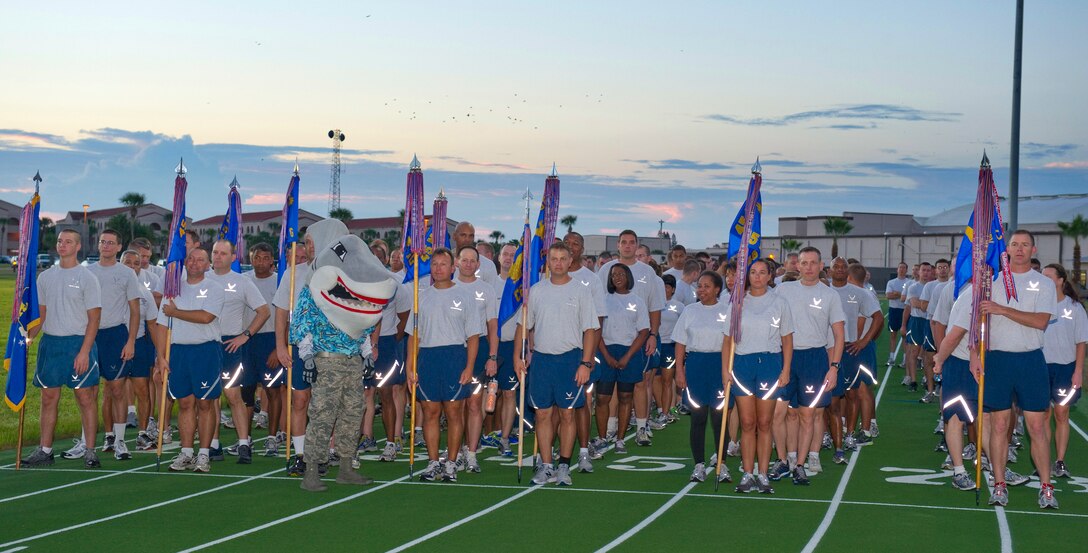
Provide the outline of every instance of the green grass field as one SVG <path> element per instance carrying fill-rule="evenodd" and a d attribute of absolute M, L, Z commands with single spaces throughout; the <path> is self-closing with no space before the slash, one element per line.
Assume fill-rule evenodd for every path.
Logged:
<path fill-rule="evenodd" d="M 1009 508 L 975 507 L 974 493 L 954 490 L 939 466 L 945 454 L 933 452 L 937 406 L 918 404 L 918 395 L 899 385 L 902 370 L 882 372 L 878 411 L 881 434 L 874 444 L 851 456 L 848 465 L 832 465 L 828 451 L 822 454 L 824 469 L 808 487 L 794 487 L 787 479 L 775 484 L 775 496 L 737 495 L 727 483 L 716 493 L 712 482 L 689 485 L 688 419 L 657 432 L 652 447 L 629 446 L 629 455 L 605 454 L 592 474 L 575 474 L 573 488 L 528 487 L 529 469 L 519 485 L 512 459 L 498 457 L 493 449 L 481 451 L 482 474 L 461 474 L 456 485 L 409 481 L 406 456 L 396 463 L 377 463 L 375 454 L 364 457 L 362 471 L 378 480 L 368 487 L 344 487 L 331 483 L 328 492 L 315 495 L 298 489 L 299 480 L 284 476 L 284 460 L 255 457 L 253 465 L 238 465 L 229 457 L 204 474 L 156 472 L 153 454 L 135 452 L 133 460 L 121 462 L 103 455 L 101 471 L 85 471 L 80 462 L 60 460 L 50 469 L 13 471 L 14 452 L 9 448 L 0 453 L 0 551 L 112 550 L 137 539 L 158 550 L 183 551 L 215 548 L 224 551 L 350 550 L 591 551 L 743 550 L 796 551 L 1081 551 L 1088 539 L 1088 417 L 1083 404 L 1074 410 L 1068 465 L 1076 477 L 1056 482 L 1061 511 L 1042 512 L 1036 507 L 1037 481 L 1010 490 Z M 1014 471 L 1032 473 L 1026 442 Z M 0 423 L 11 429 L 15 415 L 4 410 Z M 232 443 L 234 432 L 223 428 L 222 441 Z M 739 459 L 729 457 L 728 464 L 736 477 Z M 887 358 L 885 337 L 877 359 Z M 173 457 L 176 443 L 164 457 Z"/>

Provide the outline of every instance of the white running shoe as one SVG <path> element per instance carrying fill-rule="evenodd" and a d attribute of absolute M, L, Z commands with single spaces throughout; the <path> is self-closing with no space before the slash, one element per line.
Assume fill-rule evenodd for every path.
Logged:
<path fill-rule="evenodd" d="M 740 455 L 740 443 L 733 441 L 729 441 L 726 451 L 726 457 L 736 457 Z"/>
<path fill-rule="evenodd" d="M 193 471 L 195 472 L 210 473 L 210 455 L 201 453 L 196 456 L 195 462 L 193 466 Z"/>
<path fill-rule="evenodd" d="M 822 466 L 818 454 L 814 453 L 809 453 L 808 459 L 805 465 L 806 472 L 814 474 L 822 472 Z"/>
<path fill-rule="evenodd" d="M 114 450 L 114 456 L 116 460 L 128 460 L 132 458 L 131 453 L 130 453 L 124 440 L 116 440 Z"/>
<path fill-rule="evenodd" d="M 169 470 L 181 472 L 182 471 L 188 471 L 193 469 L 195 465 L 195 460 L 191 454 L 181 452 L 173 461 L 169 467 Z"/>
<path fill-rule="evenodd" d="M 592 473 L 594 469 L 589 457 L 589 453 L 583 453 L 579 455 L 578 463 L 577 467 L 579 472 L 586 473 Z"/>
<path fill-rule="evenodd" d="M 690 477 L 690 482 L 704 482 L 706 477 L 706 471 L 704 463 L 697 463 Z"/>
<path fill-rule="evenodd" d="M 74 446 L 62 454 L 62 457 L 66 459 L 82 459 L 87 449 L 85 444 L 81 438 L 78 438 L 73 440 Z"/>

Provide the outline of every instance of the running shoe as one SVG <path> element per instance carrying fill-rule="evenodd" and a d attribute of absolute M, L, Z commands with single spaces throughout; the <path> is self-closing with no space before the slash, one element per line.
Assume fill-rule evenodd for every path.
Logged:
<path fill-rule="evenodd" d="M 443 468 L 442 479 L 445 482 L 456 483 L 457 479 L 457 474 L 458 470 L 455 462 L 447 460 L 444 464 Z"/>
<path fill-rule="evenodd" d="M 807 472 L 815 474 L 822 472 L 822 465 L 818 454 L 814 453 L 809 453 L 808 458 L 804 466 Z"/>
<path fill-rule="evenodd" d="M 938 444 L 934 448 L 934 452 L 947 452 L 948 450 L 946 441 L 943 436 L 942 437 Z"/>
<path fill-rule="evenodd" d="M 858 447 L 856 439 L 853 435 L 847 435 L 844 439 L 843 449 L 847 451 L 857 451 Z"/>
<path fill-rule="evenodd" d="M 475 452 L 471 452 L 463 451 L 465 471 L 472 473 L 481 473 L 481 467 L 479 463 Z M 458 461 L 462 460 L 459 457 Z"/>
<path fill-rule="evenodd" d="M 608 447 L 608 442 L 600 437 L 596 437 L 589 444 L 590 458 L 594 460 L 601 459 L 604 455 Z"/>
<path fill-rule="evenodd" d="M 1014 431 L 1014 435 L 1023 436 L 1025 431 L 1024 424 L 1024 418 L 1022 415 L 1017 418 L 1017 422 Z"/>
<path fill-rule="evenodd" d="M 162 444 L 169 444 L 173 442 L 174 427 L 171 425 L 166 428 L 164 433 L 162 437 Z"/>
<path fill-rule="evenodd" d="M 84 456 L 84 468 L 89 469 L 96 469 L 101 467 L 101 464 L 97 455 L 94 450 L 88 450 Z"/>
<path fill-rule="evenodd" d="M 870 422 L 870 433 L 871 437 L 875 438 L 879 436 L 879 428 L 877 422 L 874 417 Z"/>
<path fill-rule="evenodd" d="M 115 447 L 114 456 L 116 460 L 130 460 L 132 457 L 124 440 L 115 440 Z"/>
<path fill-rule="evenodd" d="M 551 465 L 542 463 L 535 467 L 535 472 L 533 477 L 531 480 L 531 484 L 536 485 L 544 485 L 555 479 Z"/>
<path fill-rule="evenodd" d="M 652 445 L 652 441 L 648 433 L 645 428 L 639 428 L 636 433 L 636 444 L 639 446 L 648 446 Z"/>
<path fill-rule="evenodd" d="M 136 449 L 140 451 L 148 451 L 156 448 L 155 442 L 145 430 L 138 433 L 136 444 Z"/>
<path fill-rule="evenodd" d="M 493 432 L 486 435 L 481 438 L 480 443 L 480 447 L 496 448 L 499 446 L 500 440 L 497 432 Z"/>
<path fill-rule="evenodd" d="M 987 504 L 1003 507 L 1007 506 L 1008 502 L 1008 494 L 1007 487 L 1005 483 L 994 485 L 994 486 Z"/>
<path fill-rule="evenodd" d="M 660 430 L 664 429 L 666 425 L 659 415 L 658 417 L 652 417 L 646 422 L 650 430 Z"/>
<path fill-rule="evenodd" d="M 270 436 L 265 443 L 265 448 L 264 457 L 274 457 L 278 456 L 279 442 L 276 436 Z"/>
<path fill-rule="evenodd" d="M 677 411 L 678 414 L 683 415 L 690 415 L 690 409 L 685 406 L 684 404 L 681 404 L 676 407 Z"/>
<path fill-rule="evenodd" d="M 609 429 L 606 434 L 605 439 L 605 440 L 609 442 L 613 442 L 616 441 L 616 437 L 617 435 L 615 430 Z"/>
<path fill-rule="evenodd" d="M 182 452 L 173 461 L 169 467 L 169 470 L 179 472 L 192 470 L 195 465 L 195 458 L 190 454 Z"/>
<path fill-rule="evenodd" d="M 729 441 L 726 450 L 726 457 L 738 457 L 740 454 L 740 443 L 733 441 Z"/>
<path fill-rule="evenodd" d="M 387 442 L 383 450 L 378 459 L 378 461 L 383 462 L 394 462 L 397 456 L 396 445 L 392 442 Z"/>
<path fill-rule="evenodd" d="M 237 464 L 252 464 L 252 448 L 250 444 L 240 444 L 237 449 L 238 459 Z"/>
<path fill-rule="evenodd" d="M 916 382 L 911 381 L 908 385 L 908 391 L 912 393 L 916 393 L 918 390 L 918 386 Z"/>
<path fill-rule="evenodd" d="M 295 454 L 288 464 L 288 476 L 296 477 L 300 477 L 305 473 L 306 465 L 302 455 Z"/>
<path fill-rule="evenodd" d="M 1054 462 L 1052 471 L 1054 478 L 1070 478 L 1071 475 L 1066 466 L 1063 460 L 1058 460 Z"/>
<path fill-rule="evenodd" d="M 428 461 L 427 467 L 419 474 L 419 480 L 429 482 L 434 481 L 439 478 L 441 473 L 443 472 L 442 463 L 436 460 Z"/>
<path fill-rule="evenodd" d="M 215 448 L 211 448 L 209 451 L 209 461 L 223 461 L 225 458 L 222 447 Z"/>
<path fill-rule="evenodd" d="M 777 481 L 790 474 L 789 463 L 786 461 L 780 459 L 773 464 L 768 475 L 771 480 Z"/>
<path fill-rule="evenodd" d="M 1008 485 L 1013 486 L 1017 486 L 1025 484 L 1030 481 L 1030 477 L 1019 474 L 1006 466 L 1005 473 L 1005 480 Z"/>
<path fill-rule="evenodd" d="M 615 445 L 614 452 L 618 455 L 627 455 L 628 451 L 625 444 L 623 440 L 618 440 Z"/>
<path fill-rule="evenodd" d="M 1008 451 L 1007 456 L 1007 463 L 1016 463 L 1018 459 L 1017 452 L 1016 454 L 1016 449 L 1014 446 L 1010 445 L 1007 450 Z"/>
<path fill-rule="evenodd" d="M 858 449 L 865 446 L 874 444 L 873 439 L 876 435 L 871 432 L 867 433 L 863 430 L 858 430 L 853 436 L 856 445 Z M 875 430 L 875 424 L 871 427 Z"/>
<path fill-rule="evenodd" d="M 974 480 L 965 472 L 957 474 L 954 474 L 952 480 L 952 484 L 956 489 L 965 491 L 974 490 L 976 486 Z"/>
<path fill-rule="evenodd" d="M 906 375 L 902 379 L 901 384 L 903 386 L 908 386 L 911 382 L 910 377 Z"/>
<path fill-rule="evenodd" d="M 555 477 L 557 486 L 572 486 L 572 481 L 570 475 L 570 469 L 569 465 L 565 463 L 558 464 Z"/>
<path fill-rule="evenodd" d="M 73 439 L 74 444 L 72 448 L 61 454 L 64 459 L 80 459 L 84 457 L 84 454 L 87 450 L 86 446 L 82 439 Z"/>
<path fill-rule="evenodd" d="M 809 485 L 810 483 L 803 466 L 799 464 L 793 469 L 792 474 L 792 480 L 795 485 Z"/>
<path fill-rule="evenodd" d="M 694 468 L 692 473 L 690 477 L 690 482 L 704 482 L 706 475 L 706 471 L 704 463 L 697 463 Z"/>
<path fill-rule="evenodd" d="M 964 448 L 962 454 L 963 459 L 968 460 L 974 460 L 977 452 L 975 443 L 968 443 Z"/>
<path fill-rule="evenodd" d="M 1019 436 L 1014 434 L 1010 440 L 1010 445 L 1014 447 L 1018 450 L 1022 448 L 1022 442 Z"/>
<path fill-rule="evenodd" d="M 752 474 L 745 472 L 742 476 L 741 480 L 735 488 L 735 492 L 740 493 L 749 493 L 758 489 L 758 483 L 756 479 Z"/>
<path fill-rule="evenodd" d="M 593 473 L 594 468 L 591 462 L 590 457 L 588 453 L 580 453 L 578 461 L 578 471 L 582 473 Z"/>
<path fill-rule="evenodd" d="M 38 447 L 31 455 L 21 460 L 21 465 L 27 467 L 40 467 L 52 465 L 55 463 L 55 456 L 53 452 L 45 453 L 41 447 Z"/>
<path fill-rule="evenodd" d="M 952 460 L 950 455 L 947 455 L 941 465 L 941 470 L 953 470 Z"/>
<path fill-rule="evenodd" d="M 831 449 L 833 446 L 833 441 L 829 432 L 825 431 L 822 439 L 821 446 L 822 449 Z"/>
<path fill-rule="evenodd" d="M 238 449 L 240 445 L 240 442 L 236 442 L 231 445 L 224 448 L 223 449 L 224 454 L 228 456 L 238 456 Z"/>
<path fill-rule="evenodd" d="M 766 474 L 757 474 L 757 480 L 758 492 L 762 494 L 773 494 L 774 490 Z"/>
<path fill-rule="evenodd" d="M 1059 508 L 1057 499 L 1054 494 L 1054 487 L 1050 484 L 1043 484 L 1040 489 L 1038 499 L 1038 504 L 1041 509 L 1052 509 L 1056 510 Z"/>
<path fill-rule="evenodd" d="M 266 429 L 268 425 L 268 414 L 264 412 L 259 412 L 254 415 L 254 427 L 261 429 Z"/>
<path fill-rule="evenodd" d="M 126 428 L 133 428 L 133 429 L 137 428 L 137 417 L 135 412 L 128 412 L 126 419 Z"/>
<path fill-rule="evenodd" d="M 945 424 L 943 418 L 943 417 L 939 419 L 937 424 L 933 432 L 935 434 L 944 434 L 944 428 Z"/>
<path fill-rule="evenodd" d="M 726 464 L 723 462 L 720 466 L 720 471 L 717 475 L 717 479 L 718 483 L 723 482 L 732 483 L 732 478 L 730 472 Z"/>
<path fill-rule="evenodd" d="M 415 436 L 414 443 L 415 447 L 424 447 L 425 443 L 422 430 L 421 428 L 415 428 Z"/>
<path fill-rule="evenodd" d="M 846 464 L 847 460 L 845 454 L 843 450 L 837 450 L 834 454 L 833 459 L 833 463 L 838 464 Z"/>
<path fill-rule="evenodd" d="M 111 452 L 114 450 L 114 446 L 116 439 L 112 433 L 105 434 L 104 443 L 101 450 L 104 452 Z"/>
<path fill-rule="evenodd" d="M 193 470 L 195 472 L 210 473 L 210 464 L 211 460 L 209 454 L 198 454 L 196 458 Z"/>
<path fill-rule="evenodd" d="M 234 429 L 235 425 L 232 417 L 225 411 L 221 411 L 220 422 L 221 425 L 227 428 Z"/>
<path fill-rule="evenodd" d="M 328 457 L 328 464 L 331 466 L 340 466 L 341 457 L 339 453 L 335 451 L 330 451 Z"/>
<path fill-rule="evenodd" d="M 359 444 L 357 448 L 357 452 L 361 453 L 377 451 L 377 442 L 371 437 L 365 435 L 361 437 Z"/>
<path fill-rule="evenodd" d="M 513 457 L 513 450 L 512 450 L 509 442 L 504 438 L 500 438 L 497 448 L 500 455 L 506 457 Z"/>
<path fill-rule="evenodd" d="M 935 393 L 927 391 L 919 400 L 920 403 L 927 404 L 931 403 L 936 397 Z M 941 426 L 943 427 L 943 422 Z"/>

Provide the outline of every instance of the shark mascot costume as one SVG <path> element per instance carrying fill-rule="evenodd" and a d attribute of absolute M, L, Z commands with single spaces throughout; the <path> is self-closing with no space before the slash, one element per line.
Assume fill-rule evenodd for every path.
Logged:
<path fill-rule="evenodd" d="M 313 271 L 299 294 L 290 328 L 291 341 L 298 344 L 299 354 L 307 366 L 303 376 L 313 385 L 308 411 L 309 421 L 304 452 L 306 468 L 301 488 L 310 491 L 322 491 L 328 488 L 320 479 L 319 468 L 328 463 L 328 447 L 335 425 L 336 449 L 344 461 L 335 480 L 339 483 L 365 485 L 372 481 L 353 469 L 347 460 L 354 459 L 365 405 L 363 381 L 365 372 L 372 371 L 372 358 L 376 353 L 376 326 L 380 321 L 383 307 L 395 293 L 399 279 L 379 262 L 362 239 L 348 233 L 343 224 L 329 224 L 329 219 L 310 226 L 315 246 Z"/>

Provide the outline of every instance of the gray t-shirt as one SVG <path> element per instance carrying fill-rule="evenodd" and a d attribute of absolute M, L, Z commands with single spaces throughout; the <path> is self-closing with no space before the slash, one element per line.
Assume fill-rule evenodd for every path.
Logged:
<path fill-rule="evenodd" d="M 142 287 L 139 282 L 134 271 L 125 265 L 117 263 L 107 267 L 96 262 L 87 267 L 98 280 L 101 292 L 102 306 L 102 314 L 100 328 L 105 329 L 127 324 L 130 319 L 129 301 L 138 300 L 141 296 L 140 291 Z"/>
<path fill-rule="evenodd" d="M 1019 301 L 1010 302 L 1006 298 L 1006 293 L 1002 278 L 993 282 L 991 298 L 995 302 L 1027 313 L 1047 313 L 1048 320 L 1054 318 L 1057 303 L 1054 282 L 1033 269 L 1023 273 L 1013 273 L 1016 291 Z M 1042 348 L 1044 331 L 1022 325 L 1002 316 L 991 316 L 992 349 L 1009 352 L 1025 352 Z"/>
<path fill-rule="evenodd" d="M 679 318 L 673 331 L 672 337 L 675 343 L 684 345 L 687 352 L 699 352 L 706 353 L 721 352 L 724 338 L 728 330 L 729 321 L 730 305 L 719 302 L 713 305 L 707 306 L 700 302 L 686 306 Z"/>
<path fill-rule="evenodd" d="M 861 313 L 861 304 L 868 295 L 867 291 L 853 284 L 847 283 L 841 287 L 831 286 L 831 289 L 838 293 L 842 304 L 845 316 L 844 335 L 844 343 L 854 343 L 858 338 L 858 321 L 866 316 Z M 828 344 L 833 346 L 833 336 L 829 327 L 828 332 Z"/>
<path fill-rule="evenodd" d="M 492 286 L 493 289 L 501 291 L 503 286 L 503 282 L 499 278 L 496 266 L 494 262 L 486 258 L 481 257 L 479 267 L 476 272 L 475 276 Z M 453 278 L 456 280 L 456 276 Z"/>
<path fill-rule="evenodd" d="M 954 295 L 955 285 L 945 285 L 941 290 L 940 294 L 935 303 L 936 303 L 931 320 L 939 323 L 947 327 L 949 323 L 952 307 L 955 300 Z"/>
<path fill-rule="evenodd" d="M 828 346 L 828 329 L 832 324 L 845 322 L 846 318 L 842 303 L 838 294 L 826 285 L 820 282 L 807 287 L 801 281 L 783 282 L 774 290 L 776 294 L 785 299 L 790 308 L 794 326 L 794 349 L 824 348 Z"/>
<path fill-rule="evenodd" d="M 191 284 L 186 280 L 181 283 L 179 296 L 173 299 L 175 306 L 182 310 L 202 310 L 214 315 L 215 319 L 211 323 L 205 324 L 188 322 L 175 317 L 171 318 L 160 310 L 158 317 L 158 323 L 165 326 L 170 326 L 172 321 L 171 343 L 189 345 L 221 340 L 220 317 L 224 303 L 224 296 L 223 287 L 218 282 L 205 278 L 196 284 Z M 163 299 L 163 306 L 171 300 Z"/>
<path fill-rule="evenodd" d="M 137 279 L 143 288 L 153 294 L 157 293 L 161 295 L 163 291 L 163 284 L 161 279 L 154 273 L 147 269 L 141 269 L 137 277 Z"/>
<path fill-rule="evenodd" d="M 633 265 L 628 266 L 631 270 L 635 281 L 631 291 L 638 295 L 647 306 L 650 313 L 660 311 L 664 308 L 665 300 L 664 284 L 662 280 L 650 266 L 637 260 Z M 607 280 L 612 266 L 620 261 L 614 260 L 605 264 L 598 273 L 601 288 L 607 295 Z"/>
<path fill-rule="evenodd" d="M 894 308 L 903 309 L 905 305 L 903 299 L 906 295 L 906 286 L 909 281 L 907 278 L 895 278 L 887 282 L 886 289 L 886 293 L 897 292 L 901 294 L 901 298 L 897 300 L 889 298 L 888 302 L 889 308 Z"/>
<path fill-rule="evenodd" d="M 661 319 L 659 330 L 661 344 L 674 343 L 672 335 L 676 324 L 686 305 L 674 292 L 673 298 L 666 301 L 665 309 L 662 310 Z"/>
<path fill-rule="evenodd" d="M 868 334 L 871 328 L 873 320 L 873 315 L 881 311 L 881 305 L 874 291 L 866 288 L 865 292 L 860 299 L 859 308 L 859 313 L 865 320 L 861 336 L 857 337 L 860 339 L 863 336 Z"/>
<path fill-rule="evenodd" d="M 395 336 L 399 322 L 399 314 L 409 312 L 412 310 L 414 299 L 414 291 L 411 285 L 402 283 L 397 286 L 394 296 L 389 301 L 383 308 L 382 312 L 381 329 L 380 336 Z"/>
<path fill-rule="evenodd" d="M 140 319 L 137 332 L 137 338 L 142 338 L 145 334 L 145 321 L 155 322 L 158 316 L 159 311 L 152 294 L 151 290 L 142 288 L 140 302 Z M 128 326 L 126 320 L 126 327 Z"/>
<path fill-rule="evenodd" d="M 270 307 L 270 316 L 258 331 L 258 333 L 266 333 L 275 331 L 275 322 L 274 309 L 272 309 L 272 304 L 277 290 L 276 275 L 274 271 L 267 277 L 262 279 L 257 277 L 255 271 L 250 270 L 242 274 L 251 280 L 254 284 L 264 300 Z M 247 308 L 245 312 L 244 328 L 248 328 L 256 316 L 255 310 Z"/>
<path fill-rule="evenodd" d="M 584 286 L 589 288 L 592 294 L 595 308 L 599 316 L 606 316 L 606 311 L 604 298 L 607 294 L 605 287 L 601 285 L 598 275 L 592 271 L 584 267 L 580 267 L 578 270 L 568 273 L 573 280 Z"/>
<path fill-rule="evenodd" d="M 255 311 L 267 303 L 251 278 L 233 271 L 220 275 L 208 270 L 205 276 L 206 281 L 218 282 L 223 292 L 224 302 L 218 319 L 223 336 L 237 336 L 245 330 L 244 319 L 247 310 Z"/>
<path fill-rule="evenodd" d="M 741 341 L 735 344 L 735 354 L 742 355 L 765 352 L 776 353 L 782 351 L 782 337 L 793 334 L 794 326 L 790 309 L 785 300 L 772 290 L 768 290 L 763 296 L 752 296 L 749 292 L 745 297 L 741 314 Z M 727 323 L 725 333 L 729 336 L 729 327 Z"/>
<path fill-rule="evenodd" d="M 289 270 L 285 272 L 279 284 L 274 297 L 273 302 L 273 306 L 290 312 L 297 303 L 300 294 L 303 287 L 307 285 L 312 272 L 312 267 L 308 264 L 296 265 L 295 284 L 293 297 L 290 297 L 290 274 Z"/>
<path fill-rule="evenodd" d="M 605 300 L 607 316 L 602 326 L 602 338 L 606 345 L 616 345 L 631 346 L 640 331 L 649 328 L 649 318 L 647 309 L 641 298 L 632 291 L 622 295 L 618 293 L 608 294 Z"/>
<path fill-rule="evenodd" d="M 85 336 L 88 319 L 87 310 L 102 307 L 100 286 L 97 279 L 88 268 L 80 265 L 67 269 L 61 268 L 59 263 L 38 274 L 37 283 L 40 307 L 46 307 L 46 315 L 42 330 L 47 334 L 53 336 Z"/>
<path fill-rule="evenodd" d="M 925 283 L 916 281 L 912 281 L 908 289 L 907 295 L 908 305 L 910 304 L 910 300 L 917 299 L 921 300 L 921 295 L 925 287 Z M 911 305 L 910 310 L 910 316 L 921 318 L 925 318 L 926 312 Z"/>
<path fill-rule="evenodd" d="M 493 287 L 481 278 L 476 278 L 473 282 L 469 283 L 461 281 L 456 278 L 453 281 L 456 287 L 462 287 L 468 291 L 473 304 L 476 308 L 481 320 L 483 330 L 481 334 L 485 337 L 487 336 L 487 321 L 498 318 L 499 302 L 500 298 L 497 296 Z"/>
<path fill-rule="evenodd" d="M 920 297 L 921 301 L 927 301 L 926 316 L 927 320 L 932 320 L 935 311 L 939 300 L 941 291 L 950 281 L 942 282 L 938 280 L 934 280 L 927 283 L 924 288 Z"/>
<path fill-rule="evenodd" d="M 420 339 L 420 347 L 436 347 L 454 345 L 464 345 L 469 337 L 483 334 L 485 330 L 471 291 L 465 287 L 453 286 L 442 290 L 431 286 L 419 291 L 419 313 L 418 320 Z M 408 334 L 415 334 L 413 326 L 410 322 L 405 329 Z"/>
<path fill-rule="evenodd" d="M 1067 296 L 1061 302 L 1057 303 L 1056 316 L 1052 318 L 1044 334 L 1044 341 L 1043 352 L 1047 363 L 1056 364 L 1067 364 L 1076 362 L 1076 344 L 1088 342 L 1088 316 L 1082 304 L 1077 303 Z"/>
<path fill-rule="evenodd" d="M 600 327 L 592 295 L 588 287 L 573 279 L 562 285 L 553 284 L 550 278 L 546 278 L 533 285 L 530 291 L 527 319 L 528 330 L 534 331 L 533 344 L 534 351 L 547 354 L 560 354 L 583 347 L 583 333 L 587 330 L 594 330 Z"/>
<path fill-rule="evenodd" d="M 950 314 L 948 327 L 956 326 L 965 330 L 966 332 L 954 350 L 952 355 L 963 361 L 967 361 L 970 359 L 969 355 L 968 343 L 970 338 L 971 318 L 971 286 L 969 283 L 960 294 L 959 298 L 954 301 Z"/>

